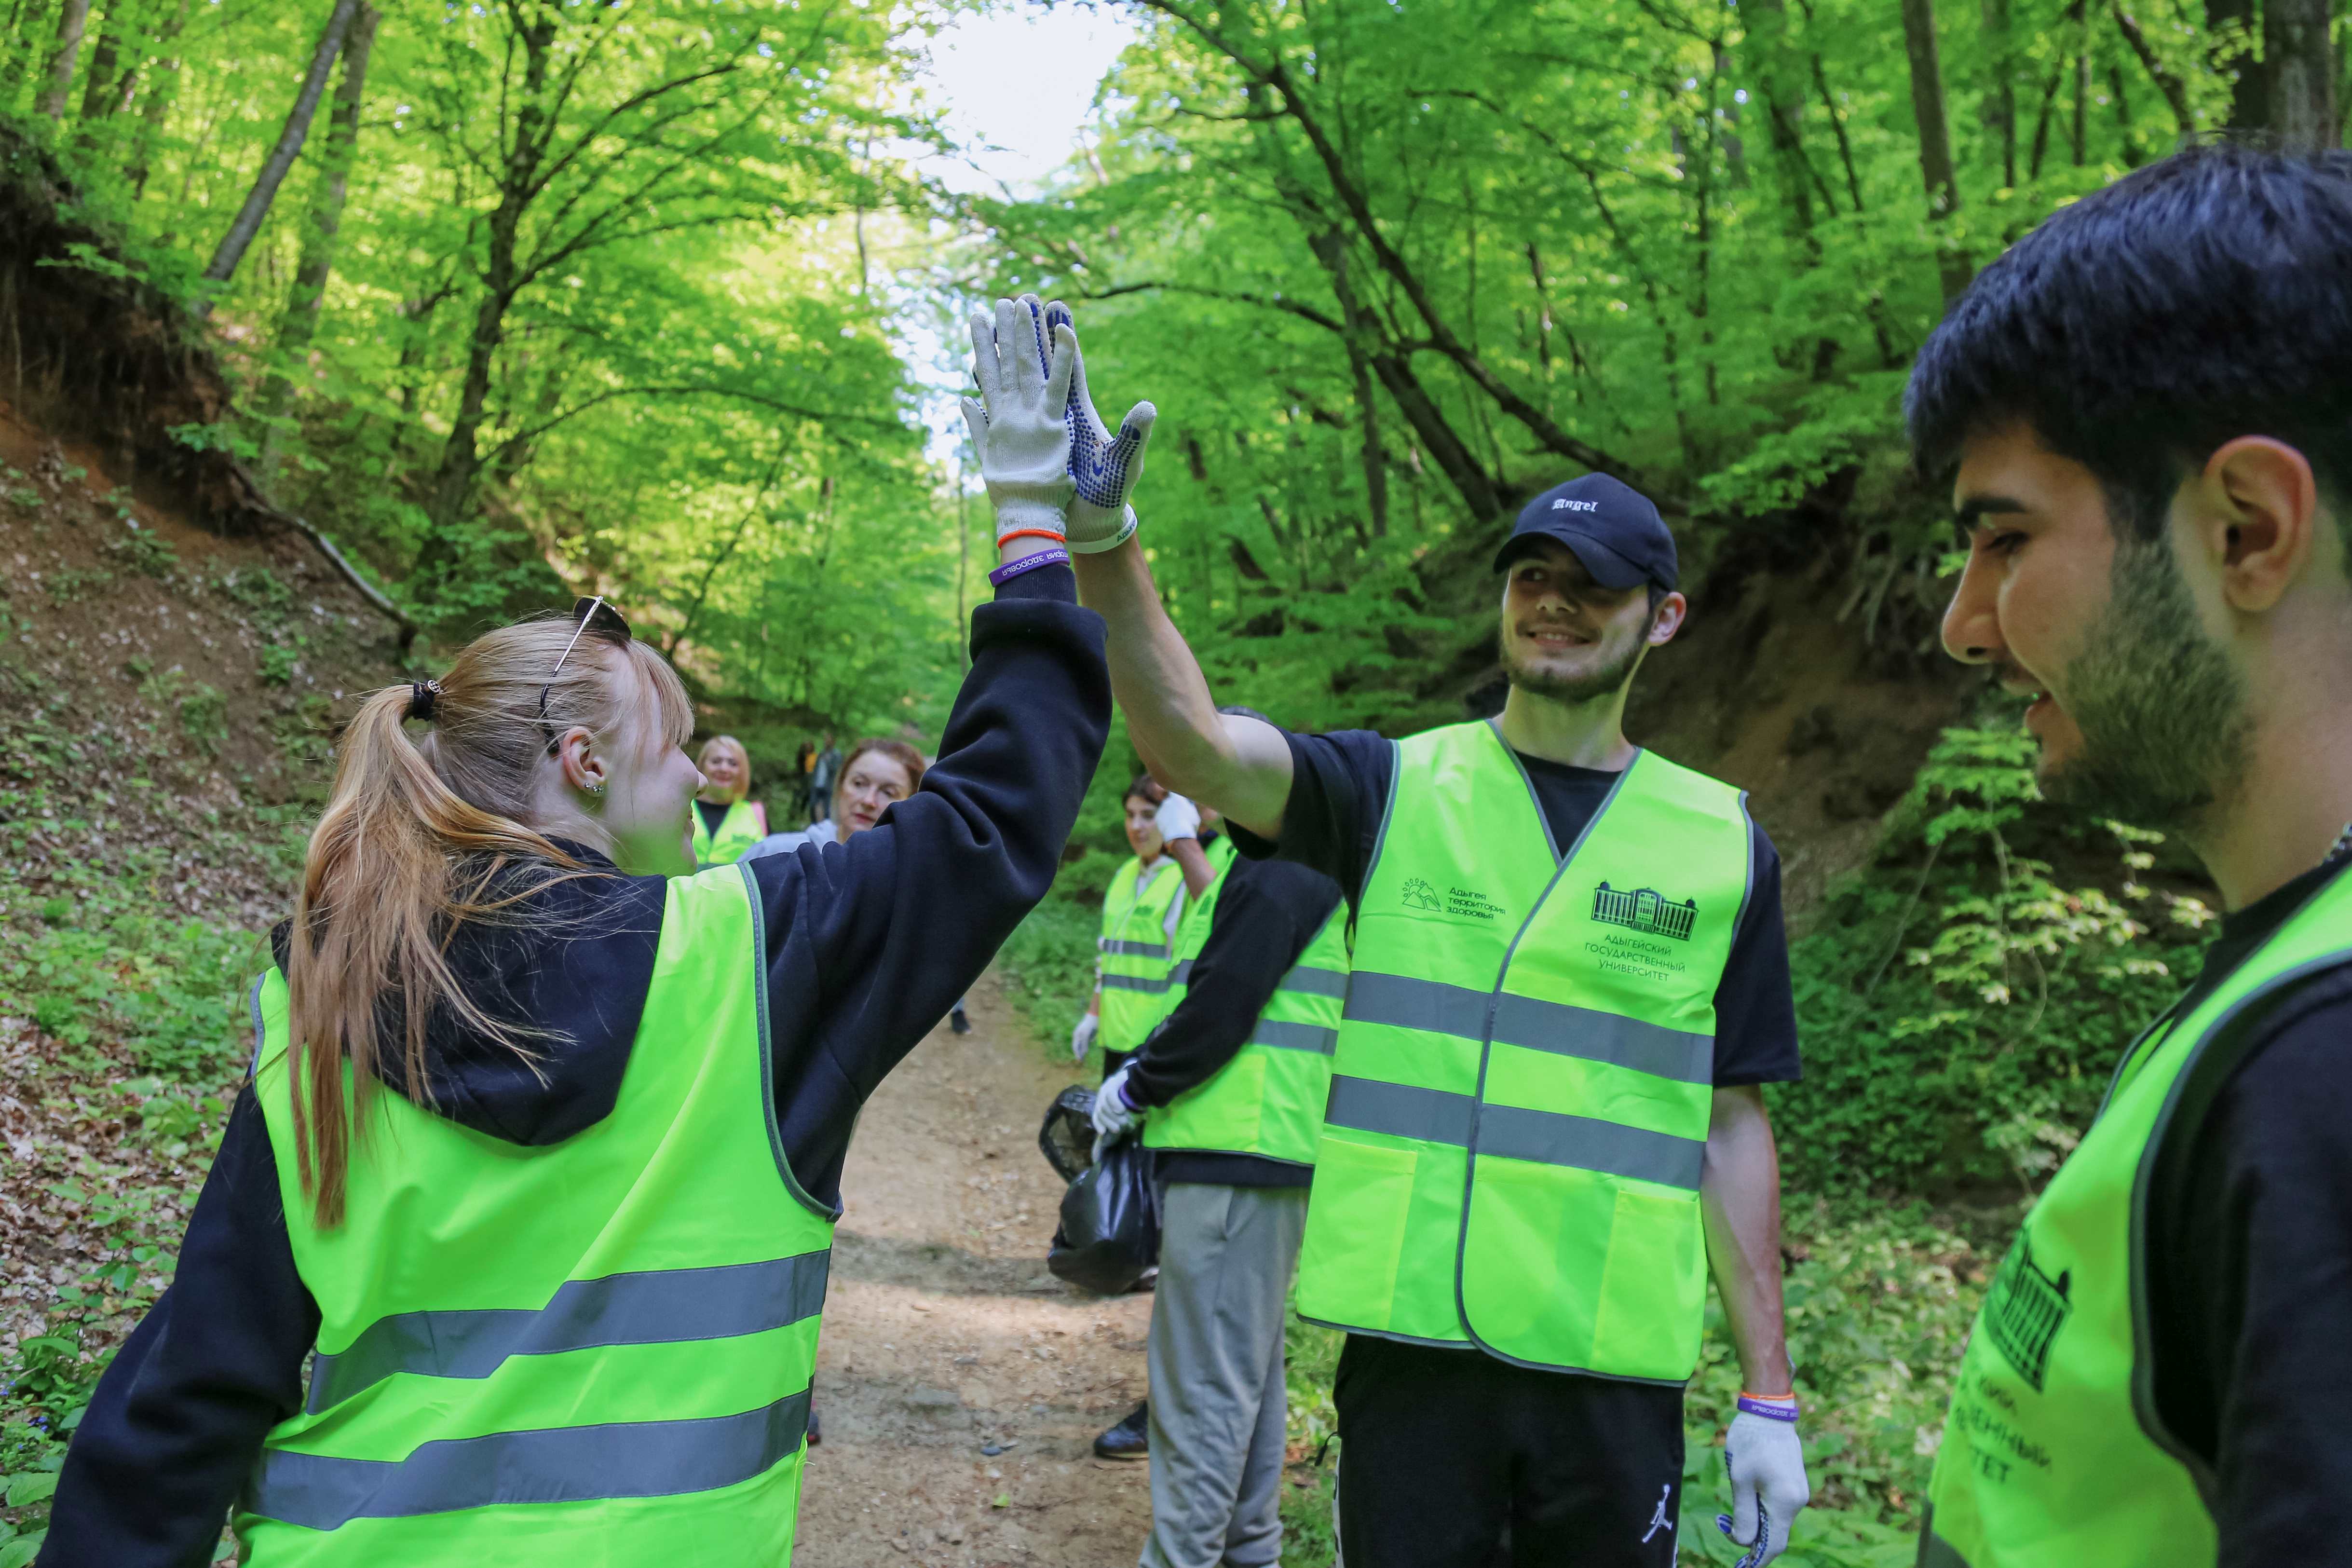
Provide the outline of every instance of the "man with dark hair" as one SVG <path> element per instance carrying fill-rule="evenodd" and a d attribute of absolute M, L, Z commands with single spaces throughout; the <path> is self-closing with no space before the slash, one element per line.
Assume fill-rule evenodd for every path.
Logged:
<path fill-rule="evenodd" d="M 1297 1310 L 1349 1332 L 1337 1379 L 1339 1543 L 1349 1568 L 1484 1568 L 1499 1560 L 1589 1568 L 1671 1568 L 1684 1473 L 1683 1391 L 1698 1361 L 1710 1270 L 1746 1382 L 1726 1447 L 1735 1511 L 1724 1523 L 1753 1568 L 1778 1556 L 1808 1492 L 1782 1327 L 1777 1157 L 1759 1086 L 1799 1074 L 1776 855 L 1736 789 L 1633 745 L 1622 730 L 1627 690 L 1648 650 L 1670 640 L 1685 619 L 1675 543 L 1654 504 L 1616 479 L 1595 473 L 1554 488 L 1528 504 L 1497 553 L 1499 641 L 1512 688 L 1502 715 L 1390 741 L 1363 730 L 1307 736 L 1214 708 L 1200 668 L 1161 607 L 1141 550 L 1131 542 L 1079 560 L 1084 595 L 1108 624 L 1115 694 L 1153 775 L 1223 811 L 1244 855 L 1298 860 L 1337 881 L 1353 922 L 1353 953 L 1298 1265 Z"/>
<path fill-rule="evenodd" d="M 1341 894 L 1331 879 L 1296 863 L 1236 859 L 1228 836 L 1208 851 L 1213 877 L 1182 915 L 1160 1016 L 1134 1055 L 1106 1079 L 1096 1100 L 1095 1126 L 1104 1139 L 1126 1135 L 1140 1120 L 1161 1193 L 1162 1234 L 1149 1345 L 1151 1398 L 1147 1410 L 1153 1521 L 1139 1568 L 1260 1568 L 1281 1559 L 1280 1488 L 1287 1432 L 1284 1344 L 1287 1295 L 1302 1235 L 1349 965 Z M 1190 843 L 1172 824 L 1171 855 Z"/>
<path fill-rule="evenodd" d="M 1921 352 L 1906 408 L 1916 452 L 1927 471 L 1948 474 L 1969 560 L 1943 626 L 1947 649 L 2032 699 L 2024 723 L 2041 742 L 2040 780 L 2051 798 L 2178 835 L 2200 858 L 2229 913 L 2200 977 L 2126 1053 L 2096 1121 L 2038 1202 L 1993 1282 L 1963 1361 L 1937 1460 L 1920 1563 L 1934 1568 L 2053 1568 L 2339 1563 L 2352 1458 L 2337 1420 L 2352 1382 L 2352 155 L 2294 156 L 2216 144 L 2179 153 L 2061 211 L 1984 270 Z"/>

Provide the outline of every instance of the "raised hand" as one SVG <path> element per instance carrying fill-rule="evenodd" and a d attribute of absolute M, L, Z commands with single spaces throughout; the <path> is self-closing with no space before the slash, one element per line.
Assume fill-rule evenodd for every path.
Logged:
<path fill-rule="evenodd" d="M 1142 471 L 1144 456 L 1157 412 L 1150 401 L 1138 402 L 1121 422 L 1116 438 L 1105 426 L 1090 399 L 1069 307 L 1058 300 L 1045 305 L 1045 321 L 1049 331 L 1070 331 L 1073 357 L 1066 407 L 1070 441 L 1069 471 L 1076 491 L 1067 510 L 1067 541 L 1072 552 L 1091 552 L 1113 549 L 1134 532 L 1138 522 L 1129 500 Z"/>
<path fill-rule="evenodd" d="M 996 517 L 999 546 L 1016 535 L 1044 536 L 1046 542 L 1066 537 L 1066 518 L 1076 487 L 1069 472 L 1071 441 L 1066 411 L 1076 349 L 1075 334 L 1066 322 L 1049 330 L 1043 307 L 1034 295 L 995 301 L 993 317 L 975 311 L 970 323 L 974 353 L 973 374 L 982 396 L 961 399 L 962 412 L 980 458 L 981 473 Z"/>

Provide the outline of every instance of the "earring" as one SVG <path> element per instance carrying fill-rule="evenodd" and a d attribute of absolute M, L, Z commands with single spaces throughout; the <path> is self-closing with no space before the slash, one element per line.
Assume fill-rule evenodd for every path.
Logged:
<path fill-rule="evenodd" d="M 586 786 L 588 793 L 594 796 L 601 797 L 605 794 L 606 787 L 603 783 L 590 784 Z"/>

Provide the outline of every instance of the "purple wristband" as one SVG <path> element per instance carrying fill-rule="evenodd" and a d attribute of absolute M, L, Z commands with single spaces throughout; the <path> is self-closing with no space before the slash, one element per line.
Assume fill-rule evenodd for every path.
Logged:
<path fill-rule="evenodd" d="M 1741 1394 L 1737 1402 L 1737 1408 L 1741 1412 L 1781 1422 L 1793 1423 L 1799 1419 L 1800 1408 L 1793 1396 L 1781 1400 L 1769 1400 Z"/>
<path fill-rule="evenodd" d="M 1055 545 L 992 569 L 988 575 L 992 585 L 1001 585 L 1013 578 L 1037 568 L 1056 563 L 1068 563 L 1072 558 L 1066 549 Z"/>

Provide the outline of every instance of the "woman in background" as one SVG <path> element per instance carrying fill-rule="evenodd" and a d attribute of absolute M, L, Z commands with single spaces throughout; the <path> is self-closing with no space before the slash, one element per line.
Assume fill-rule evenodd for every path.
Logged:
<path fill-rule="evenodd" d="M 928 765 L 922 752 L 902 741 L 876 737 L 856 742 L 838 773 L 828 812 L 806 829 L 771 835 L 746 852 L 746 858 L 792 852 L 803 847 L 848 842 L 853 836 L 875 827 L 888 806 L 915 794 Z M 971 1031 L 963 997 L 959 997 L 949 1016 L 953 1033 L 962 1036 Z"/>
<path fill-rule="evenodd" d="M 732 735 L 719 734 L 704 742 L 698 765 L 707 783 L 696 797 L 693 828 L 693 854 L 698 868 L 734 862 L 768 835 L 766 814 L 762 804 L 746 799 L 751 786 L 751 766 L 746 748 Z"/>
<path fill-rule="evenodd" d="M 791 852 L 803 847 L 847 842 L 853 835 L 875 827 L 889 805 L 911 796 L 919 786 L 926 767 L 922 752 L 905 742 L 877 737 L 858 741 L 839 770 L 826 813 L 806 829 L 768 835 L 744 852 L 746 858 Z"/>

